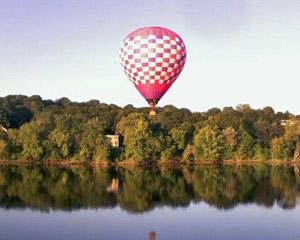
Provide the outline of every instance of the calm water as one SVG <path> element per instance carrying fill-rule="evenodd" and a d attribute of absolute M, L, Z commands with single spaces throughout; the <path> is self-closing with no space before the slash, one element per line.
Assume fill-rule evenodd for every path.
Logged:
<path fill-rule="evenodd" d="M 127 240 L 160 239 L 166 240 L 183 239 L 191 240 L 202 239 L 212 240 L 217 239 L 241 239 L 245 240 L 262 239 L 300 239 L 300 178 L 295 167 L 291 166 L 276 166 L 257 165 L 253 166 L 203 166 L 179 168 L 92 168 L 75 166 L 68 168 L 59 167 L 5 166 L 0 167 L 0 239 L 44 239 L 123 239 Z"/>

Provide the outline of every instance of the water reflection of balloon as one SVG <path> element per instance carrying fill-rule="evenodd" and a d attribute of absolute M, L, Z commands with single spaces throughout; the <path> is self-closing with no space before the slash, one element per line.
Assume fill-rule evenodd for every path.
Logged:
<path fill-rule="evenodd" d="M 176 80 L 184 66 L 186 58 L 186 49 L 181 37 L 174 32 L 168 29 L 159 27 L 144 27 L 133 32 L 126 37 L 122 43 L 120 52 L 121 64 L 127 76 L 133 83 L 136 88 L 149 104 L 153 108 Z"/>
<path fill-rule="evenodd" d="M 155 240 L 156 238 L 156 232 L 153 231 L 149 233 L 149 239 L 151 240 Z"/>

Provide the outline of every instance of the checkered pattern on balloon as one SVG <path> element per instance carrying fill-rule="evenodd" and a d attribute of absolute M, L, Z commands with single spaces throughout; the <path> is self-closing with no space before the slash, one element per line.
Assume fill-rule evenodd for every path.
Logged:
<path fill-rule="evenodd" d="M 177 34 L 170 30 L 158 27 L 149 27 L 140 29 L 128 35 L 124 40 L 121 46 L 120 52 L 121 64 L 127 77 L 132 81 L 134 85 L 153 108 L 178 77 L 184 66 L 186 59 L 186 48 L 181 38 Z"/>

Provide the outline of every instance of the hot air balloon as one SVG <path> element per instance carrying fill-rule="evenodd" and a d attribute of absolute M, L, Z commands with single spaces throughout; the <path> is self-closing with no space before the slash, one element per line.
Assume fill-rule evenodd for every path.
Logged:
<path fill-rule="evenodd" d="M 144 27 L 129 34 L 124 40 L 121 45 L 120 51 L 121 65 L 123 68 L 126 75 L 136 88 L 149 104 L 151 108 L 150 114 L 155 114 L 154 108 L 159 101 L 171 86 L 175 82 L 183 68 L 186 60 L 186 49 L 183 41 L 179 35 L 168 29 L 160 27 Z"/>

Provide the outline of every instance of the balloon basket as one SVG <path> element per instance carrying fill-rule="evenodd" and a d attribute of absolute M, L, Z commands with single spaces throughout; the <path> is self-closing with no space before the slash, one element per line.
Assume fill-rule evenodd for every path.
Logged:
<path fill-rule="evenodd" d="M 149 114 L 151 116 L 155 116 L 156 114 L 156 113 L 155 109 L 150 109 Z"/>

